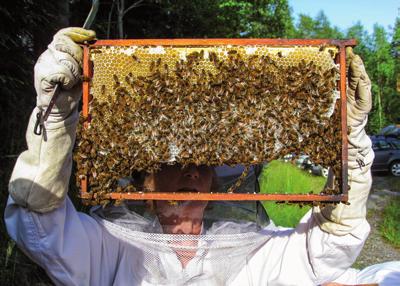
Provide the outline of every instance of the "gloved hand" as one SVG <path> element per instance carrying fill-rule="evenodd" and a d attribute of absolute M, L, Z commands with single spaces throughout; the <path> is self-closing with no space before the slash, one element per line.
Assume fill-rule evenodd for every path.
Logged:
<path fill-rule="evenodd" d="M 349 129 L 348 142 L 348 182 L 350 187 L 349 194 L 349 205 L 341 203 L 335 206 L 328 206 L 324 208 L 314 207 L 314 215 L 322 230 L 337 235 L 344 235 L 353 232 L 360 224 L 365 223 L 366 211 L 366 204 L 372 181 L 370 168 L 374 158 L 374 154 L 371 148 L 372 144 L 364 129 L 372 103 L 371 88 L 371 82 L 365 70 L 364 64 L 359 56 L 354 54 L 352 48 L 346 48 L 346 61 L 348 68 L 347 107 L 347 124 Z"/>
<path fill-rule="evenodd" d="M 79 28 L 67 28 L 59 31 L 55 36 L 48 48 L 40 57 L 35 67 L 35 87 L 37 94 L 37 106 L 31 116 L 26 135 L 28 149 L 19 156 L 9 183 L 9 194 L 16 204 L 37 212 L 48 212 L 58 207 L 64 200 L 67 193 L 72 164 L 72 151 L 75 140 L 76 127 L 78 120 L 78 103 L 81 96 L 81 88 L 80 79 L 82 60 L 82 49 L 77 43 L 95 39 L 95 32 Z M 37 113 L 45 111 L 51 99 L 50 95 L 56 84 L 60 84 L 59 95 L 45 125 L 45 132 L 40 136 L 33 134 Z"/>
<path fill-rule="evenodd" d="M 76 107 L 81 95 L 81 85 L 79 84 L 81 76 L 82 60 L 82 48 L 77 44 L 87 41 L 92 41 L 95 37 L 95 32 L 90 30 L 86 30 L 82 28 L 76 28 L 72 27 L 63 29 L 56 33 L 53 40 L 46 51 L 40 56 L 35 66 L 35 87 L 37 94 L 37 107 L 45 111 L 51 99 L 51 95 L 58 83 L 60 85 L 59 94 L 55 105 L 52 109 L 49 117 L 48 122 L 59 122 L 67 118 Z"/>

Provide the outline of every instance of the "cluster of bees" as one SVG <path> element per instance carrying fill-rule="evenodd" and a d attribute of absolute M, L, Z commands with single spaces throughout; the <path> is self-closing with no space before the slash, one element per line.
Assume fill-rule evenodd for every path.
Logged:
<path fill-rule="evenodd" d="M 137 76 L 131 72 L 122 77 L 114 74 L 112 88 L 101 86 L 101 91 L 107 100 L 92 99 L 90 106 L 90 123 L 86 128 L 80 127 L 74 158 L 77 164 L 77 177 L 87 176 L 90 191 L 96 193 L 141 191 L 140 186 L 130 183 L 123 186 L 117 182 L 122 178 L 131 178 L 134 171 L 155 172 L 165 163 L 221 165 L 258 164 L 280 158 L 291 153 L 307 153 L 313 163 L 331 167 L 336 178 L 335 188 L 324 193 L 339 194 L 341 151 L 340 104 L 335 99 L 334 92 L 338 75 L 336 66 L 325 70 L 310 61 L 303 61 L 293 66 L 279 66 L 272 56 L 264 55 L 244 55 L 232 49 L 224 60 L 212 52 L 205 55 L 203 50 L 194 52 L 177 61 L 174 68 L 164 63 L 161 57 L 150 64 L 148 76 Z M 204 61 L 212 65 L 212 69 L 203 69 Z M 136 62 L 141 60 L 134 55 Z"/>

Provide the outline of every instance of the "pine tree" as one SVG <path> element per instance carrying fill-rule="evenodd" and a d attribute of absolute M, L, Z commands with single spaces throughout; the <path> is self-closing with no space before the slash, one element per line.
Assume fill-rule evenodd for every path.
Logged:
<path fill-rule="evenodd" d="M 374 96 L 373 107 L 370 117 L 368 127 L 368 131 L 372 133 L 376 133 L 393 120 L 391 112 L 391 108 L 390 103 L 391 99 L 395 94 L 395 62 L 391 52 L 391 46 L 386 32 L 384 28 L 378 25 L 375 25 L 372 37 L 373 40 L 371 48 L 372 55 L 367 63 L 367 69 L 372 82 L 372 91 Z"/>

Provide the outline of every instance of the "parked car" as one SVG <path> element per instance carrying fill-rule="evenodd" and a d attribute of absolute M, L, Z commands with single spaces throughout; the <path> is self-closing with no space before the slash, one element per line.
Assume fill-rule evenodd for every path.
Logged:
<path fill-rule="evenodd" d="M 328 169 L 321 166 L 322 165 L 317 165 L 313 163 L 310 159 L 308 155 L 302 154 L 301 156 L 300 154 L 296 161 L 296 164 L 298 167 L 303 169 L 314 175 L 326 177 L 328 176 Z"/>
<path fill-rule="evenodd" d="M 398 139 L 400 139 L 400 125 L 390 125 L 381 129 L 381 132 L 380 130 L 379 135 L 394 137 Z"/>
<path fill-rule="evenodd" d="M 375 153 L 375 158 L 372 165 L 372 171 L 388 171 L 394 176 L 400 176 L 400 140 L 391 136 L 377 135 L 375 136 L 370 136 L 372 143 L 372 147 Z"/>

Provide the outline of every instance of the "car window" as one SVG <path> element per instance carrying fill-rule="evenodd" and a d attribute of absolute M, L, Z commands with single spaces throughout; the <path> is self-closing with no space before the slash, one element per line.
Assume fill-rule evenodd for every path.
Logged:
<path fill-rule="evenodd" d="M 372 149 L 374 150 L 378 150 L 379 148 L 378 144 L 377 143 L 377 142 L 372 141 Z"/>
<path fill-rule="evenodd" d="M 383 140 L 379 140 L 378 143 L 378 145 L 379 149 L 384 150 L 392 149 L 391 145 L 387 142 Z"/>
<path fill-rule="evenodd" d="M 390 143 L 394 149 L 400 149 L 400 141 L 391 141 Z"/>

